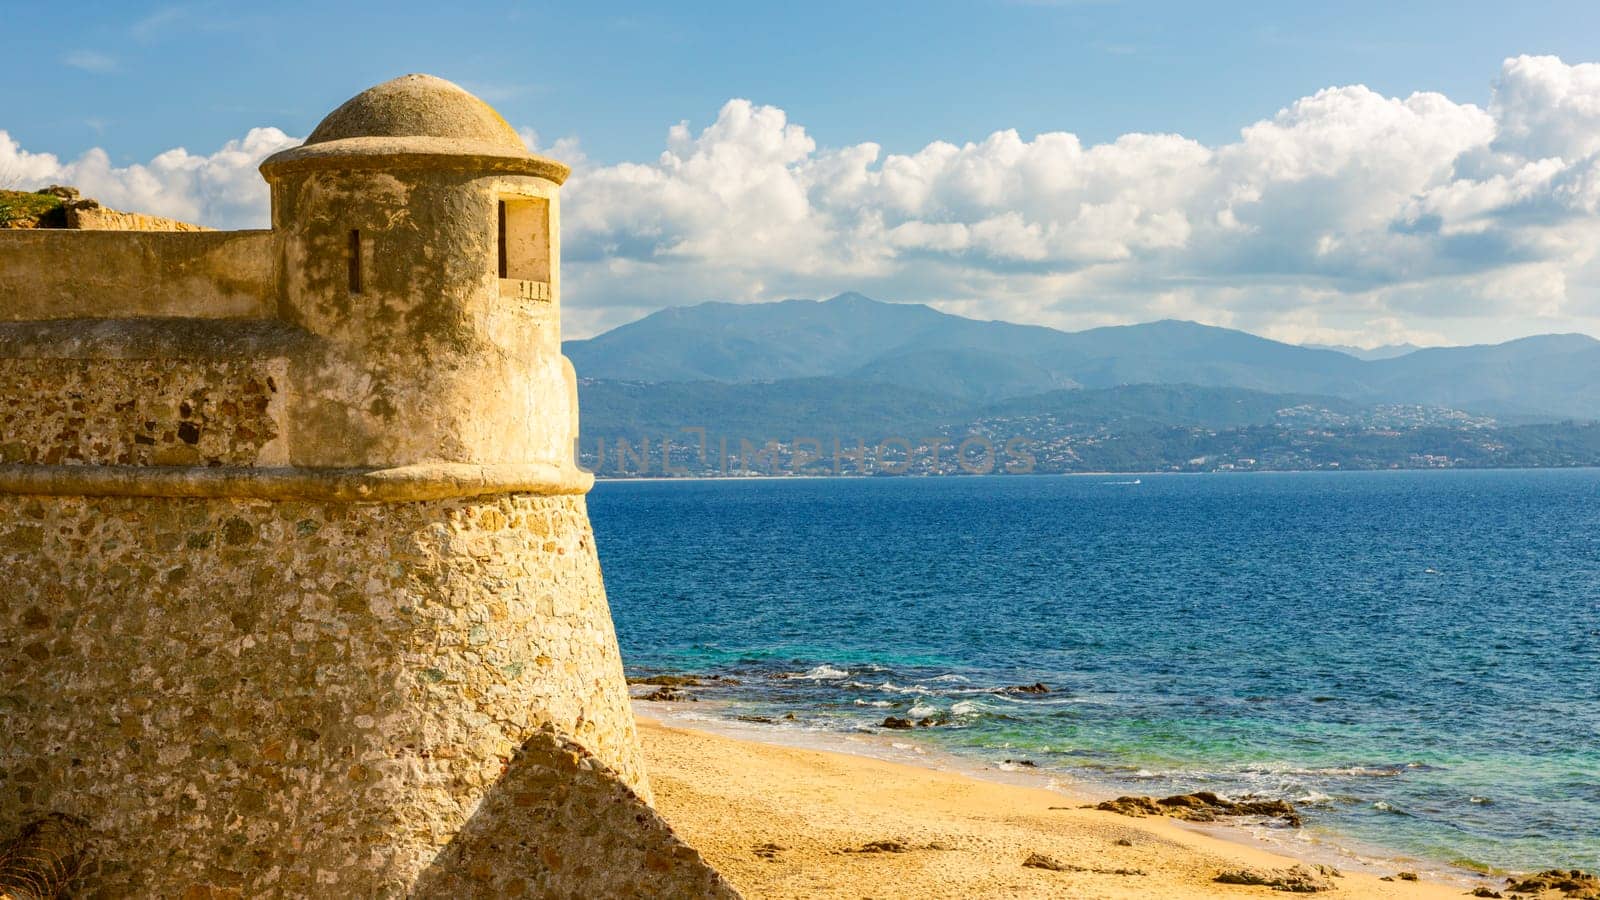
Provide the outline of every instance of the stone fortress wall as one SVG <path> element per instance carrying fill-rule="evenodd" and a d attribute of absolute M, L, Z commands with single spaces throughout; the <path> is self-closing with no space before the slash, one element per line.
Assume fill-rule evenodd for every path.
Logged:
<path fill-rule="evenodd" d="M 237 232 L 0 231 L 0 577 L 0 834 L 59 819 L 82 829 L 78 896 L 733 896 L 732 890 L 653 813 L 584 499 L 593 478 L 575 468 L 576 382 L 559 344 L 559 163 L 532 156 L 495 112 L 451 83 L 409 75 L 366 91 L 329 115 L 305 143 L 262 164 L 273 198 L 272 230 Z"/>

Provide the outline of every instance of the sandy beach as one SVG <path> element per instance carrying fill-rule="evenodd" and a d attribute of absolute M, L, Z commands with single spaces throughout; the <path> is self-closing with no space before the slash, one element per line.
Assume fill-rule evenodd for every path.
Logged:
<path fill-rule="evenodd" d="M 751 742 L 640 718 L 640 734 L 659 809 L 675 829 L 749 898 L 969 898 L 1142 897 L 1193 898 L 1282 896 L 1269 887 L 1220 884 L 1214 879 L 1224 871 L 1285 869 L 1298 864 L 1294 859 L 1205 834 L 1170 819 L 1130 817 L 1079 807 L 1084 801 L 1059 792 L 996 782 L 860 756 Z M 1347 872 L 1327 878 L 1326 897 L 1460 898 L 1462 885 L 1382 879 L 1374 874 Z M 1037 853 L 1057 868 L 1023 865 Z"/>

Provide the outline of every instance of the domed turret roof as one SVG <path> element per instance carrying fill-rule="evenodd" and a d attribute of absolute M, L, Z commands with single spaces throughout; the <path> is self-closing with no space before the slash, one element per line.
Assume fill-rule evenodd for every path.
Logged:
<path fill-rule="evenodd" d="M 452 82 L 426 74 L 409 74 L 366 89 L 327 115 L 301 146 L 275 154 L 262 163 L 261 170 L 269 178 L 280 172 L 302 167 L 483 169 L 537 175 L 562 183 L 570 170 L 560 163 L 530 154 L 518 134 L 492 107 Z"/>
<path fill-rule="evenodd" d="M 327 115 L 306 140 L 306 145 L 360 137 L 427 137 L 457 139 L 496 146 L 512 152 L 527 152 L 522 141 L 511 126 L 490 106 L 452 82 L 425 74 L 409 74 L 375 86 L 358 94 Z"/>

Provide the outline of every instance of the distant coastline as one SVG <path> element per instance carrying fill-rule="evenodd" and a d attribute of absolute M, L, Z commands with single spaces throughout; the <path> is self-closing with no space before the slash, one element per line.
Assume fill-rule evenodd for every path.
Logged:
<path fill-rule="evenodd" d="M 809 473 L 773 474 L 758 473 L 742 474 L 631 475 L 594 472 L 596 483 L 667 483 L 817 480 L 839 480 L 858 481 L 890 478 L 907 480 L 959 478 L 1067 478 L 1193 476 L 1214 475 L 1357 474 L 1423 472 L 1494 472 L 1587 470 L 1600 469 L 1600 459 L 1592 462 L 1563 465 L 1503 465 L 1415 467 L 1282 469 L 1109 470 L 1011 473 L 1002 472 L 980 473 L 954 472 L 946 473 L 860 474 Z"/>
<path fill-rule="evenodd" d="M 928 308 L 844 294 L 827 301 L 702 305 L 659 312 L 590 339 L 562 344 L 579 377 L 580 464 L 604 478 L 650 476 L 953 474 L 1181 471 L 1576 467 L 1600 463 L 1600 342 L 1582 335 L 1546 335 L 1481 346 L 1416 349 L 1378 360 L 1273 341 L 1255 335 L 1188 322 L 1164 321 L 1075 332 L 960 318 Z"/>

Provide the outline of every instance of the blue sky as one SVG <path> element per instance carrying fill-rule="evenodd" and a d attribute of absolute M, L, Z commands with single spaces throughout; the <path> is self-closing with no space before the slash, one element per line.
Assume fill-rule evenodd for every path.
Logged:
<path fill-rule="evenodd" d="M 436 74 L 470 87 L 515 121 L 551 137 L 578 136 L 593 159 L 609 162 L 653 157 L 665 126 L 681 119 L 704 120 L 732 96 L 779 106 L 828 147 L 875 140 L 891 151 L 910 152 L 934 140 L 977 140 L 1000 128 L 1030 133 L 1068 130 L 1093 143 L 1134 131 L 1176 132 L 1211 144 L 1235 137 L 1239 128 L 1325 86 L 1362 83 L 1390 97 L 1435 90 L 1462 102 L 1486 103 L 1494 69 L 1507 56 L 1552 54 L 1574 62 L 1600 57 L 1600 3 L 1281 3 L 1105 2 L 755 3 L 273 3 L 269 4 L 7 3 L 7 31 L 49 36 L 61 54 L 12 68 L 0 85 L 4 126 L 27 147 L 73 156 L 92 146 L 105 146 L 115 160 L 143 160 L 173 146 L 211 148 L 262 124 L 302 136 L 331 108 L 365 86 L 414 70 Z"/>
<path fill-rule="evenodd" d="M 1585 184 L 1600 125 L 1589 91 L 1600 70 L 1600 4 L 1356 3 L 1343 4 L 1066 2 L 583 4 L 30 4 L 2 3 L 7 32 L 44 36 L 38 56 L 0 79 L 0 175 L 19 180 L 72 176 L 107 199 L 230 226 L 259 224 L 264 207 L 253 160 L 310 129 L 325 112 L 366 86 L 411 70 L 443 75 L 483 96 L 542 147 L 579 163 L 567 196 L 569 330 L 585 334 L 666 305 L 706 299 L 759 300 L 857 290 L 969 314 L 1075 327 L 1176 315 L 1294 340 L 1461 342 L 1556 330 L 1600 331 L 1600 278 L 1582 245 L 1596 235 Z"/>

